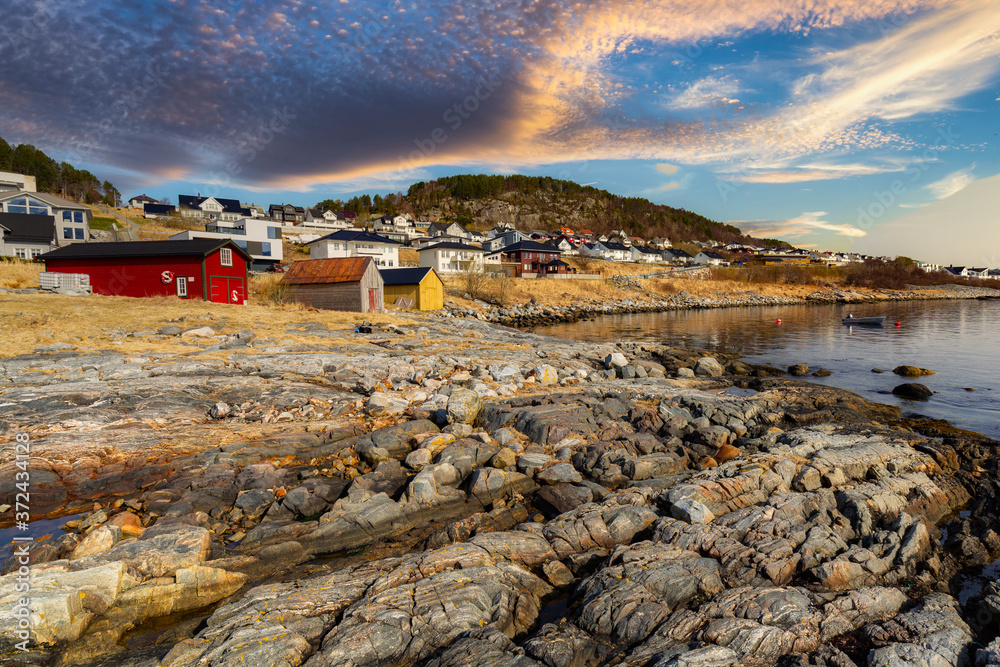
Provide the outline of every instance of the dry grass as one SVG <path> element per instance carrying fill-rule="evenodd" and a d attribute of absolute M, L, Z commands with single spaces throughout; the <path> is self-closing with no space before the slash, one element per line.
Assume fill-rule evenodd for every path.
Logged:
<path fill-rule="evenodd" d="M 39 275 L 45 268 L 43 263 L 10 258 L 0 262 L 0 287 L 7 288 L 37 288 L 39 284 Z"/>
<path fill-rule="evenodd" d="M 322 344 L 332 348 L 357 341 L 352 335 L 353 328 L 362 321 L 411 325 L 420 320 L 393 313 L 356 313 L 307 309 L 297 303 L 277 306 L 254 303 L 244 306 L 221 304 L 167 297 L 138 298 L 101 296 L 75 297 L 50 294 L 10 294 L 0 297 L 0 335 L 5 341 L 5 356 L 30 353 L 35 347 L 57 343 L 71 343 L 81 348 L 112 349 L 126 353 L 198 353 L 202 349 L 184 344 L 178 337 L 152 341 L 147 337 L 120 337 L 127 332 L 154 330 L 172 323 L 187 327 L 210 324 L 230 333 L 245 328 L 254 331 L 259 338 L 298 344 Z M 287 330 L 286 325 L 305 321 L 324 323 L 330 330 L 343 329 L 344 339 L 315 337 Z"/>
<path fill-rule="evenodd" d="M 410 248 L 400 248 L 399 253 L 399 260 L 400 266 L 419 266 L 419 256 L 417 250 Z"/>

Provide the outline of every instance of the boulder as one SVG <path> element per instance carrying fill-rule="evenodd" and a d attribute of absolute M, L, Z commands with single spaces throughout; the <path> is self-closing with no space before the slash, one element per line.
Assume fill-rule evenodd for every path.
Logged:
<path fill-rule="evenodd" d="M 409 407 L 409 401 L 402 397 L 380 392 L 376 392 L 371 395 L 367 401 L 365 409 L 367 414 L 374 416 L 389 416 L 401 414 Z"/>
<path fill-rule="evenodd" d="M 455 387 L 449 397 L 446 410 L 448 424 L 455 423 L 472 424 L 478 415 L 481 405 L 481 399 L 475 392 L 461 387 Z"/>
<path fill-rule="evenodd" d="M 566 463 L 559 463 L 543 470 L 536 475 L 537 480 L 546 484 L 571 484 L 583 481 L 582 475 L 576 470 L 572 464 Z"/>
<path fill-rule="evenodd" d="M 677 519 L 692 524 L 706 524 L 712 522 L 716 516 L 705 504 L 688 499 L 681 499 L 671 504 L 671 514 Z"/>
<path fill-rule="evenodd" d="M 218 420 L 225 419 L 230 414 L 231 408 L 226 402 L 216 402 L 209 410 L 209 416 Z"/>
<path fill-rule="evenodd" d="M 902 398 L 913 400 L 925 401 L 929 399 L 933 393 L 929 388 L 922 384 L 916 383 L 905 383 L 895 387 L 892 391 L 893 394 Z"/>
<path fill-rule="evenodd" d="M 557 369 L 549 365 L 542 365 L 535 368 L 534 371 L 537 382 L 543 386 L 548 386 L 558 384 L 559 378 Z"/>
<path fill-rule="evenodd" d="M 725 371 L 724 367 L 713 357 L 702 357 L 697 362 L 694 369 L 694 375 L 701 377 L 719 377 L 723 375 Z"/>
<path fill-rule="evenodd" d="M 615 369 L 628 365 L 628 360 L 625 355 L 619 352 L 615 352 L 607 355 L 604 360 L 604 364 L 607 369 Z"/>
<path fill-rule="evenodd" d="M 933 374 L 933 372 L 910 365 L 900 365 L 893 369 L 894 374 L 906 377 L 919 377 L 924 375 Z"/>
<path fill-rule="evenodd" d="M 788 367 L 787 371 L 790 375 L 795 376 L 803 376 L 808 374 L 810 369 L 809 369 L 808 365 L 799 363 L 801 364 L 795 364 Z"/>

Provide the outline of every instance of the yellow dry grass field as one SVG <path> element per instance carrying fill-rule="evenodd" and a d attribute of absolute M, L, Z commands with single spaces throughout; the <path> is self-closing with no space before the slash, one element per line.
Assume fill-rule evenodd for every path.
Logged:
<path fill-rule="evenodd" d="M 44 269 L 44 263 L 28 261 L 14 259 L 0 263 L 0 287 L 22 289 L 39 287 L 39 275 Z"/>
<path fill-rule="evenodd" d="M 409 248 L 399 248 L 399 262 L 401 266 L 415 266 L 419 265 L 419 255 L 416 249 Z"/>

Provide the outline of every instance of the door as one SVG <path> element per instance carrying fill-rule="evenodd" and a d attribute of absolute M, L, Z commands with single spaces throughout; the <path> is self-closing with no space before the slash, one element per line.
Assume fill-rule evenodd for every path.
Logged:
<path fill-rule="evenodd" d="M 377 308 L 377 289 L 373 288 L 368 288 L 368 312 L 374 312 Z"/>
<path fill-rule="evenodd" d="M 176 279 L 176 292 L 178 297 L 185 298 L 188 296 L 187 281 L 187 277 L 178 276 Z"/>
<path fill-rule="evenodd" d="M 210 301 L 217 303 L 244 304 L 245 300 L 245 284 L 243 278 L 232 278 L 221 276 L 212 276 L 210 279 Z"/>

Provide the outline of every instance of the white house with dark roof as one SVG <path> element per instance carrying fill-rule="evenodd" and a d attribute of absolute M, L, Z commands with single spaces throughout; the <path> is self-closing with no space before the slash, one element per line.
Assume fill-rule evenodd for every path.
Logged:
<path fill-rule="evenodd" d="M 652 247 L 645 247 L 633 245 L 630 250 L 631 252 L 631 260 L 640 263 L 658 263 L 662 261 L 661 251 Z"/>
<path fill-rule="evenodd" d="M 143 209 L 146 204 L 158 204 L 157 200 L 149 196 L 143 194 L 131 198 L 128 202 L 130 207 L 139 209 Z"/>
<path fill-rule="evenodd" d="M 33 259 L 57 247 L 55 225 L 53 216 L 11 213 L 0 213 L 0 255 L 25 259 Z"/>
<path fill-rule="evenodd" d="M 693 259 L 694 264 L 699 265 L 720 266 L 727 263 L 725 257 L 713 251 L 703 251 L 696 254 Z"/>
<path fill-rule="evenodd" d="M 252 211 L 247 207 L 243 207 L 238 200 L 218 197 L 208 197 L 184 195 L 178 195 L 178 210 L 183 217 L 200 218 L 211 220 L 236 221 L 245 217 L 252 217 Z"/>
<path fill-rule="evenodd" d="M 393 268 L 399 266 L 398 250 L 401 244 L 385 237 L 358 230 L 339 230 L 315 240 L 309 243 L 311 259 L 322 259 L 352 257 L 372 257 L 378 267 Z"/>
<path fill-rule="evenodd" d="M 482 248 L 462 243 L 450 242 L 444 242 L 425 247 L 418 250 L 420 267 L 430 267 L 440 275 L 451 275 L 477 268 L 482 269 L 484 262 L 484 252 Z"/>
<path fill-rule="evenodd" d="M 92 217 L 91 208 L 48 193 L 17 191 L 0 192 L 0 212 L 41 216 L 52 216 L 56 227 L 56 234 L 59 245 L 87 242 L 90 238 L 89 224 Z"/>

